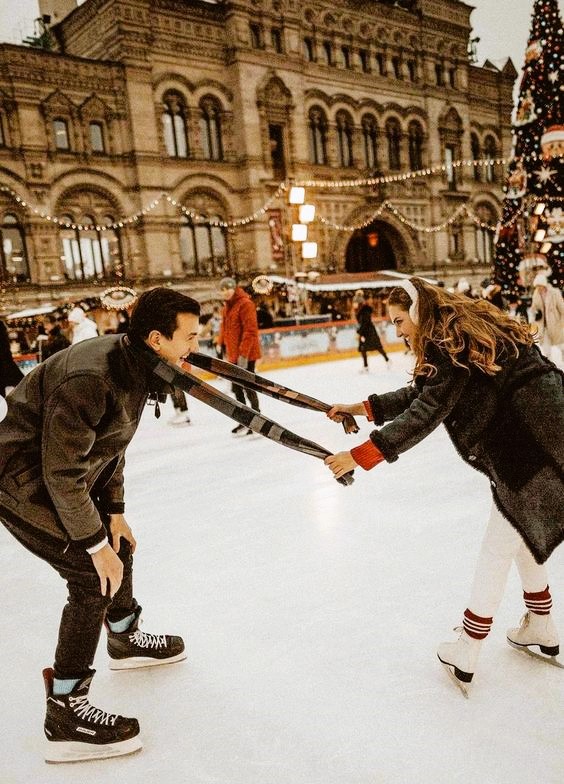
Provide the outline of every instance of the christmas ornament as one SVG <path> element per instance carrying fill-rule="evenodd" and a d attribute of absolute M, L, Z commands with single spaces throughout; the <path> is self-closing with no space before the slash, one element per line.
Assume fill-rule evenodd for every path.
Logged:
<path fill-rule="evenodd" d="M 507 198 L 514 199 L 519 199 L 526 193 L 527 185 L 527 173 L 521 161 L 519 161 L 516 166 L 513 172 L 509 175 L 508 179 Z"/>
<path fill-rule="evenodd" d="M 533 97 L 530 88 L 521 96 L 514 123 L 515 126 L 520 127 L 528 124 L 534 121 L 537 117 L 536 109 Z"/>
<path fill-rule="evenodd" d="M 543 50 L 543 46 L 541 40 L 533 40 L 527 47 L 525 54 L 525 63 L 531 63 L 539 59 L 542 54 Z"/>
<path fill-rule="evenodd" d="M 551 210 L 547 209 L 544 215 L 547 225 L 547 231 L 545 241 L 550 243 L 557 244 L 564 242 L 564 210 L 560 207 L 556 207 Z"/>
<path fill-rule="evenodd" d="M 552 125 L 546 129 L 541 138 L 541 147 L 544 158 L 552 158 L 564 156 L 564 125 Z"/>

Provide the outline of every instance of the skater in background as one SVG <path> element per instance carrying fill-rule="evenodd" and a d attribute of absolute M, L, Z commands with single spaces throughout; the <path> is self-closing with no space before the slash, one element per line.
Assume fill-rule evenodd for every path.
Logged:
<path fill-rule="evenodd" d="M 363 367 L 361 372 L 369 373 L 368 362 L 368 352 L 377 351 L 383 356 L 388 368 L 390 367 L 390 361 L 385 351 L 375 326 L 372 320 L 373 312 L 373 297 L 370 295 L 364 297 L 363 303 L 359 306 L 356 312 L 356 317 L 359 325 L 357 331 L 359 338 L 359 348 L 363 361 Z"/>
<path fill-rule="evenodd" d="M 87 317 L 83 309 L 77 306 L 72 309 L 68 316 L 68 322 L 72 329 L 72 344 L 74 345 L 85 340 L 98 336 L 98 329 L 94 321 Z"/>
<path fill-rule="evenodd" d="M 402 452 L 416 445 L 443 422 L 461 458 L 489 477 L 493 499 L 490 519 L 482 545 L 468 605 L 463 615 L 463 628 L 457 642 L 441 644 L 437 654 L 462 688 L 472 680 L 482 643 L 488 634 L 503 593 L 510 565 L 515 560 L 521 579 L 526 612 L 519 626 L 507 632 L 508 643 L 527 652 L 537 652 L 553 664 L 559 652 L 559 638 L 550 613 L 552 602 L 544 561 L 564 538 L 564 402 L 561 372 L 539 352 L 527 327 L 488 303 L 449 293 L 414 277 L 391 291 L 388 302 L 389 315 L 399 335 L 408 341 L 415 355 L 414 381 L 411 386 L 388 393 L 370 396 L 366 403 L 333 405 L 327 416 L 340 422 L 342 412 L 363 415 L 383 428 L 372 432 L 369 440 L 349 451 L 330 456 L 325 461 L 337 478 L 359 465 L 368 471 L 382 461 L 395 462 Z"/>
<path fill-rule="evenodd" d="M 191 421 L 189 414 L 187 399 L 185 394 L 182 389 L 173 388 L 171 396 L 175 413 L 169 421 L 169 424 L 176 426 L 190 425 Z"/>
<path fill-rule="evenodd" d="M 43 343 L 41 350 L 41 360 L 44 360 L 61 350 L 65 349 L 71 344 L 63 333 L 59 319 L 54 314 L 50 314 L 44 317 L 44 326 L 47 338 Z"/>
<path fill-rule="evenodd" d="M 59 762 L 121 755 L 140 749 L 138 720 L 106 712 L 92 706 L 88 700 L 94 658 L 103 624 L 107 627 L 107 647 L 111 669 L 126 669 L 175 662 L 185 658 L 182 637 L 147 633 L 139 629 L 141 609 L 133 595 L 132 572 L 136 540 L 124 516 L 123 468 L 125 451 L 133 437 L 149 394 L 155 399 L 171 390 L 143 362 L 143 352 L 151 350 L 172 364 L 198 349 L 198 302 L 167 287 L 144 292 L 137 301 L 127 335 L 113 334 L 69 347 L 34 368 L 8 397 L 8 414 L 0 426 L 0 520 L 22 545 L 52 566 L 67 583 L 68 598 L 62 614 L 53 669 L 44 670 L 47 705 L 45 723 L 47 761 Z"/>
<path fill-rule="evenodd" d="M 559 352 L 558 362 L 562 360 L 561 350 L 564 345 L 564 301 L 560 290 L 550 285 L 546 273 L 538 273 L 534 279 L 533 286 L 532 308 L 534 323 L 538 331 L 538 339 L 542 351 L 549 359 L 553 359 L 553 353 Z"/>
<path fill-rule="evenodd" d="M 256 361 L 261 357 L 260 343 L 256 310 L 251 298 L 238 286 L 233 278 L 225 278 L 220 281 L 220 290 L 224 303 L 219 343 L 223 348 L 223 356 L 228 361 L 254 373 Z M 237 384 L 232 384 L 232 390 L 238 402 L 246 404 L 245 391 L 250 407 L 259 412 L 259 402 L 257 393 L 252 390 L 245 390 Z M 231 431 L 233 435 L 240 436 L 252 435 L 253 431 L 240 424 Z"/>
<path fill-rule="evenodd" d="M 5 397 L 11 389 L 15 387 L 23 377 L 23 373 L 14 360 L 12 355 L 10 341 L 7 328 L 4 322 L 0 320 L 0 396 Z"/>

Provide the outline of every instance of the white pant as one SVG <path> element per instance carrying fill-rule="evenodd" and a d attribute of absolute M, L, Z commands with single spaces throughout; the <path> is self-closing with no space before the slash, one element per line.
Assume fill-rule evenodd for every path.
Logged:
<path fill-rule="evenodd" d="M 480 551 L 468 608 L 475 614 L 486 618 L 495 616 L 496 611 L 503 596 L 508 574 L 512 561 L 516 563 L 524 592 L 542 592 L 548 584 L 548 578 L 545 566 L 537 564 L 521 536 L 499 511 L 493 502 L 489 521 Z"/>

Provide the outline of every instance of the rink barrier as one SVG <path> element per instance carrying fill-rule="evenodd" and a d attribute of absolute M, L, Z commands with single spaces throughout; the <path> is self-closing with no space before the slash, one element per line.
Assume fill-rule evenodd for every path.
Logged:
<path fill-rule="evenodd" d="M 357 321 L 347 320 L 270 328 L 259 331 L 262 357 L 257 363 L 257 369 L 263 371 L 323 362 L 329 362 L 360 357 L 358 346 Z M 403 342 L 398 340 L 395 334 L 395 327 L 386 320 L 374 321 L 375 325 L 387 353 L 405 349 Z M 15 361 L 25 374 L 38 363 L 38 355 L 34 353 L 14 355 Z M 200 352 L 215 356 L 215 347 L 210 339 L 200 339 Z M 209 379 L 216 377 L 204 371 L 197 371 L 200 377 Z"/>

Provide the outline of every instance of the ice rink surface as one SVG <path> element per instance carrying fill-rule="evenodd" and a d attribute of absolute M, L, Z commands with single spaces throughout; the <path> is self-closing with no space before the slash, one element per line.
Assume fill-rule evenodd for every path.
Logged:
<path fill-rule="evenodd" d="M 197 401 L 190 401 L 191 426 L 175 428 L 166 423 L 173 410 L 168 402 L 159 421 L 148 407 L 126 459 L 126 516 L 137 538 L 136 597 L 142 606 L 145 631 L 184 635 L 188 660 L 168 666 L 111 673 L 102 637 L 90 701 L 104 709 L 139 718 L 145 748 L 134 756 L 69 765 L 46 765 L 42 758 L 44 699 L 41 669 L 51 665 L 65 586 L 52 569 L 29 554 L 0 526 L 2 708 L 0 784 L 377 784 L 561 784 L 564 780 L 564 672 L 513 651 L 505 642 L 505 629 L 518 623 L 523 611 L 521 591 L 514 568 L 467 701 L 450 681 L 436 658 L 436 644 L 456 637 L 451 628 L 460 624 L 490 503 L 488 481 L 459 460 L 442 427 L 392 465 L 382 464 L 369 473 L 358 469 L 353 487 L 339 486 L 322 462 L 258 437 L 236 439 L 229 434 L 234 423 Z M 381 358 L 371 357 L 371 374 L 359 374 L 359 359 L 263 373 L 279 382 L 329 402 L 353 402 L 407 383 L 408 358 L 394 353 L 392 370 L 387 371 Z M 361 436 L 348 436 L 325 416 L 262 397 L 263 411 L 275 420 L 334 451 L 350 448 L 368 437 L 370 426 L 363 420 Z M 549 562 L 556 623 L 564 635 L 563 548 Z"/>

